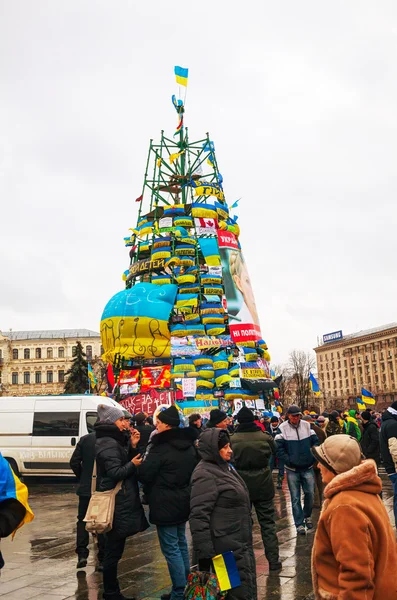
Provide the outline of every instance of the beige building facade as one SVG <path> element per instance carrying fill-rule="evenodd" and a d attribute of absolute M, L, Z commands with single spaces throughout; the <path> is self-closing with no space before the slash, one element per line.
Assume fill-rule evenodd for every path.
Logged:
<path fill-rule="evenodd" d="M 316 353 L 319 383 L 325 402 L 326 407 L 343 407 L 349 405 L 356 407 L 356 396 L 361 397 L 361 388 L 363 387 L 372 393 L 376 400 L 379 410 L 397 399 L 397 322 L 376 328 L 357 332 L 323 344 L 314 349 Z"/>
<path fill-rule="evenodd" d="M 95 361 L 100 358 L 102 351 L 100 334 L 86 329 L 67 330 L 20 331 L 0 332 L 0 395 L 7 396 L 20 396 L 58 394 L 63 393 L 65 382 L 65 374 L 71 365 L 75 352 L 77 341 L 80 341 L 89 361 Z"/>

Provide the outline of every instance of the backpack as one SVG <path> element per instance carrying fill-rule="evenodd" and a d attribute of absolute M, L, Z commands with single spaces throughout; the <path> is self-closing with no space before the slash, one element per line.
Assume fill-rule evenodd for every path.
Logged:
<path fill-rule="evenodd" d="M 114 489 L 102 492 L 96 491 L 97 466 L 95 461 L 92 475 L 91 496 L 86 514 L 84 520 L 86 524 L 86 530 L 93 534 L 101 534 L 106 533 L 112 529 L 115 507 L 115 499 L 122 486 L 122 481 L 118 482 Z"/>
<path fill-rule="evenodd" d="M 225 600 L 227 592 L 223 593 L 220 590 L 218 580 L 215 574 L 207 572 L 198 571 L 189 574 L 186 587 L 184 593 L 184 600 Z"/>

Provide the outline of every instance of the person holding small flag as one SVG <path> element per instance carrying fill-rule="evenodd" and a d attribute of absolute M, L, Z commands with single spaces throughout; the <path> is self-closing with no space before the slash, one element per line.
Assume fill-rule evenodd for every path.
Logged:
<path fill-rule="evenodd" d="M 257 600 L 256 566 L 253 548 L 251 506 L 250 498 L 246 485 L 230 461 L 233 455 L 228 431 L 217 428 L 210 428 L 203 432 L 198 441 L 198 449 L 201 459 L 192 475 L 191 488 L 190 515 L 189 520 L 195 556 L 199 559 L 199 570 L 209 571 L 213 563 L 216 570 L 221 591 L 228 591 L 227 600 Z M 222 569 L 217 570 L 220 561 Z M 227 574 L 226 578 L 219 575 Z M 235 561 L 237 570 L 233 567 Z"/>

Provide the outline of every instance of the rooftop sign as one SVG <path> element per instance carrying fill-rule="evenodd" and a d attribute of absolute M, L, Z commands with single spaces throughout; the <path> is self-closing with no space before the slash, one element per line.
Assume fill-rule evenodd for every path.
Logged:
<path fill-rule="evenodd" d="M 330 333 L 323 335 L 323 343 L 327 343 L 332 342 L 339 340 L 343 338 L 342 331 L 340 331 L 342 330 Z"/>

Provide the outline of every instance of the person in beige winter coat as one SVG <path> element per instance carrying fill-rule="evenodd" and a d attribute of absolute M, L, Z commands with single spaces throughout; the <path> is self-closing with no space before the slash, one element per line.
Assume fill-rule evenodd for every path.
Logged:
<path fill-rule="evenodd" d="M 357 440 L 347 435 L 341 434 L 327 438 L 321 446 L 311 449 L 318 462 L 326 486 L 324 492 L 325 499 L 314 541 L 312 556 L 312 572 L 315 600 L 397 600 L 397 544 L 388 514 L 379 495 L 382 489 L 382 484 L 377 472 L 377 467 L 373 460 L 362 460 L 361 450 Z"/>

